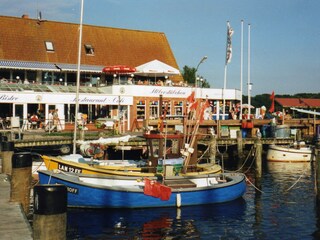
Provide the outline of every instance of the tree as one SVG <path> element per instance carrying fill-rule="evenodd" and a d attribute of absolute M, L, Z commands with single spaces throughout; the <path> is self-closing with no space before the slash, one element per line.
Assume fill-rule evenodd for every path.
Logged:
<path fill-rule="evenodd" d="M 183 67 L 182 74 L 184 81 L 191 85 L 195 86 L 195 81 L 196 81 L 195 77 L 196 73 L 196 68 L 192 67 L 192 68 L 186 65 Z M 197 85 L 204 88 L 210 88 L 210 84 L 208 83 L 206 79 L 204 79 L 201 83 L 201 85 Z M 201 78 L 203 78 L 202 76 Z"/>
<path fill-rule="evenodd" d="M 190 67 L 186 65 L 183 67 L 182 74 L 184 81 L 188 83 L 189 84 L 194 84 L 195 82 L 195 76 L 196 68 L 193 67 L 193 68 Z"/>

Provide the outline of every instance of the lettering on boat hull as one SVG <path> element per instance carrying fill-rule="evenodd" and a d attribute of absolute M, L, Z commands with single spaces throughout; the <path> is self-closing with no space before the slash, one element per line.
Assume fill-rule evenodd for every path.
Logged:
<path fill-rule="evenodd" d="M 58 163 L 58 169 L 65 172 L 80 173 L 82 173 L 82 169 L 71 166 L 66 165 L 64 164 Z"/>

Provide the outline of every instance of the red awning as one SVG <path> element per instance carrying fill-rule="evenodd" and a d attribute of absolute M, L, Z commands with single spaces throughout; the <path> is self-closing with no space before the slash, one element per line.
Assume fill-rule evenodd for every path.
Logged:
<path fill-rule="evenodd" d="M 107 66 L 102 69 L 102 72 L 105 72 L 107 74 L 112 74 L 117 73 L 115 74 L 119 74 L 123 73 L 121 74 L 136 72 L 136 69 L 134 67 L 130 67 L 125 65 L 114 65 L 112 66 Z"/>

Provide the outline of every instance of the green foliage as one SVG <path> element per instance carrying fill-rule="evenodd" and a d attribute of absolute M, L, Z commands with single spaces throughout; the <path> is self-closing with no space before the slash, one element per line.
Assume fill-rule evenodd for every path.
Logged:
<path fill-rule="evenodd" d="M 183 67 L 182 74 L 184 81 L 188 83 L 189 84 L 194 84 L 195 82 L 195 76 L 196 68 L 190 67 L 186 65 Z"/>
<path fill-rule="evenodd" d="M 186 82 L 190 85 L 195 85 L 195 82 L 196 68 L 185 65 L 183 68 L 182 73 L 183 78 L 185 82 Z M 204 79 L 201 83 L 197 83 L 200 84 L 197 86 L 204 88 L 210 88 L 210 85 L 206 79 Z"/>

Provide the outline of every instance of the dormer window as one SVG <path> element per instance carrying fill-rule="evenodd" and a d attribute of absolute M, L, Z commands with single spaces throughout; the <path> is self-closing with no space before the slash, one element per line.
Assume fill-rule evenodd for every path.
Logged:
<path fill-rule="evenodd" d="M 53 52 L 54 51 L 54 47 L 52 42 L 50 41 L 45 41 L 46 50 L 49 51 Z"/>
<path fill-rule="evenodd" d="M 92 45 L 90 44 L 86 44 L 84 45 L 85 47 L 85 51 L 87 55 L 94 55 L 94 49 Z"/>

